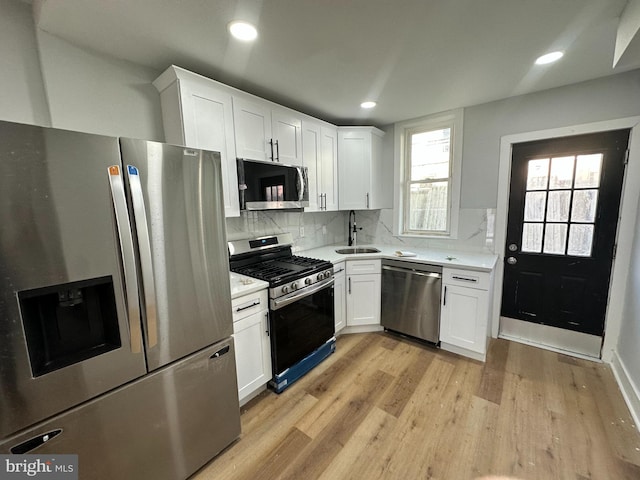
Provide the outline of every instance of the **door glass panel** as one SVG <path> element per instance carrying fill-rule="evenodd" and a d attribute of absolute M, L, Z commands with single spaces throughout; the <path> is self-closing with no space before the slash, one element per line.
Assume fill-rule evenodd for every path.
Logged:
<path fill-rule="evenodd" d="M 523 223 L 522 245 L 521 252 L 540 253 L 542 248 L 543 223 Z"/>
<path fill-rule="evenodd" d="M 598 195 L 598 190 L 592 189 L 594 190 L 576 190 L 574 193 L 574 198 L 571 215 L 571 220 L 577 222 L 594 222 L 595 219 Z"/>
<path fill-rule="evenodd" d="M 544 247 L 543 252 L 549 254 L 564 254 L 567 235 L 567 224 L 557 224 L 547 223 L 544 236 Z"/>
<path fill-rule="evenodd" d="M 549 158 L 545 159 L 528 160 L 527 186 L 525 190 L 544 190 L 547 188 L 548 178 Z"/>
<path fill-rule="evenodd" d="M 546 191 L 541 192 L 527 192 L 525 199 L 525 206 L 524 221 L 544 221 L 544 216 L 546 200 Z"/>
<path fill-rule="evenodd" d="M 568 248 L 567 252 L 569 255 L 582 256 L 590 256 L 592 251 L 594 226 L 589 224 L 572 224 L 570 227 Z"/>
<path fill-rule="evenodd" d="M 570 156 L 571 157 L 557 157 L 552 159 L 551 166 L 551 174 L 549 186 L 549 189 L 564 189 L 572 187 L 573 181 L 574 157 Z"/>
<path fill-rule="evenodd" d="M 577 159 L 575 181 L 575 188 L 597 188 L 600 184 L 600 177 L 603 155 L 600 153 L 597 154 L 585 155 L 579 155 Z"/>
<path fill-rule="evenodd" d="M 571 194 L 571 190 L 564 190 L 560 191 L 553 191 L 549 192 L 549 203 L 546 216 L 546 220 L 550 222 L 567 222 L 569 218 L 569 213 Z"/>

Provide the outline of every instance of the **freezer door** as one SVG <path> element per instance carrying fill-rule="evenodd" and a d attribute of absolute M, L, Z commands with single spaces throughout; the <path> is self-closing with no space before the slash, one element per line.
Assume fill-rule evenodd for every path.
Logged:
<path fill-rule="evenodd" d="M 126 286 L 121 271 L 133 271 L 121 261 L 120 244 L 108 167 L 119 162 L 118 139 L 5 122 L 0 123 L 0 439 L 143 375 L 146 371 L 137 315 L 136 298 L 126 306 L 124 288 L 135 287 L 135 278 Z M 132 253 L 131 236 L 126 230 L 121 232 L 122 239 L 129 242 L 129 259 Z"/>
<path fill-rule="evenodd" d="M 123 167 L 127 174 L 130 204 L 139 254 L 139 274 L 143 303 L 143 321 L 149 370 L 153 370 L 231 335 L 232 326 L 226 230 L 223 202 L 220 154 L 157 143 L 130 139 L 120 139 Z"/>
<path fill-rule="evenodd" d="M 170 480 L 185 479 L 241 435 L 233 341 L 230 337 L 221 342 L 88 403 L 47 421 L 19 435 L 0 443 L 0 453 L 59 454 L 77 454 L 79 461 L 79 478 L 96 480 L 131 479 Z"/>

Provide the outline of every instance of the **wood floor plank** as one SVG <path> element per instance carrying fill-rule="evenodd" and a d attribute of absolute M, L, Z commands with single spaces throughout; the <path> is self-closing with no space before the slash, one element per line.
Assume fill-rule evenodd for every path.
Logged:
<path fill-rule="evenodd" d="M 372 460 L 380 457 L 380 451 L 385 445 L 394 429 L 398 419 L 379 408 L 373 407 L 365 420 L 354 433 L 331 463 L 320 476 L 319 480 L 329 480 L 355 478 L 362 478 L 360 474 L 364 468 L 371 464 Z"/>
<path fill-rule="evenodd" d="M 299 454 L 282 473 L 281 479 L 293 480 L 302 479 L 309 480 L 318 478 L 338 454 L 364 420 L 374 405 L 377 398 L 381 396 L 391 383 L 391 378 L 387 373 L 377 370 L 370 375 L 360 384 L 358 389 L 351 389 L 349 396 L 349 401 Z"/>
<path fill-rule="evenodd" d="M 384 333 L 345 335 L 338 339 L 336 353 L 280 395 L 266 391 L 242 409 L 242 437 L 191 478 L 195 480 L 301 479 L 305 478 L 370 480 L 381 479 L 470 479 L 489 474 L 513 475 L 520 480 L 640 480 L 640 438 L 608 365 L 578 359 L 504 340 L 491 341 L 486 365 L 446 352 L 425 348 L 407 340 Z"/>
<path fill-rule="evenodd" d="M 504 375 L 510 342 L 503 340 L 497 340 L 491 343 L 487 356 L 487 361 L 484 367 L 483 375 L 477 393 L 478 396 L 494 403 L 499 404 L 502 396 L 502 388 L 504 380 Z"/>

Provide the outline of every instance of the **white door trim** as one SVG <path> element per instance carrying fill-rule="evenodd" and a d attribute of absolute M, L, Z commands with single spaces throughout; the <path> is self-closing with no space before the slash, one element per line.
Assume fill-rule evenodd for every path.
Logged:
<path fill-rule="evenodd" d="M 635 116 L 586 124 L 501 136 L 498 191 L 495 231 L 495 253 L 498 257 L 495 275 L 495 282 L 491 331 L 492 337 L 497 338 L 499 332 L 504 260 L 504 247 L 506 239 L 507 218 L 511 171 L 511 155 L 512 145 L 517 143 L 627 128 L 631 128 L 629 164 L 625 173 L 617 236 L 617 255 L 613 265 L 605 324 L 605 338 L 602 351 L 602 359 L 610 364 L 620 331 L 626 291 L 626 281 L 629 269 L 635 227 L 636 213 L 640 196 L 640 116 Z"/>

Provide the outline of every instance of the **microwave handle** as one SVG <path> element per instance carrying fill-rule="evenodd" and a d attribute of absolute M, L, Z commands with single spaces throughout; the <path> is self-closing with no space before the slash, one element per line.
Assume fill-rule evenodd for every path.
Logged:
<path fill-rule="evenodd" d="M 298 176 L 298 197 L 299 195 L 298 201 L 302 201 L 304 197 L 305 185 L 304 176 L 301 168 L 297 167 L 296 168 Z"/>

